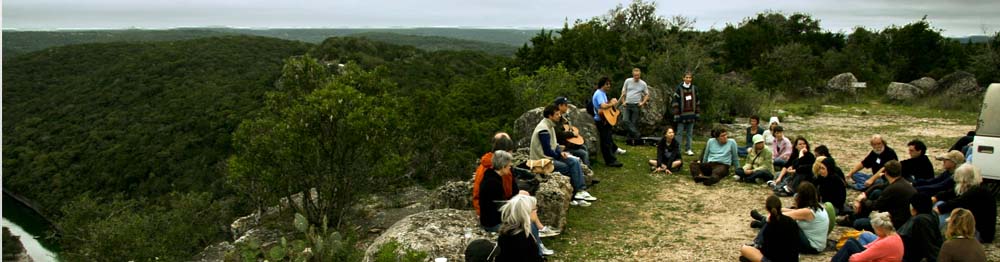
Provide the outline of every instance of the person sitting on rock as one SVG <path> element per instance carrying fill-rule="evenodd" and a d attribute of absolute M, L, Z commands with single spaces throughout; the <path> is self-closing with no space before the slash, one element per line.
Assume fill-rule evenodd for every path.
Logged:
<path fill-rule="evenodd" d="M 536 207 L 536 198 L 525 195 L 519 195 L 510 199 L 507 203 L 500 207 L 500 214 L 502 218 L 502 223 L 498 225 L 499 231 L 499 235 L 497 239 L 497 248 L 499 251 L 495 261 L 545 261 L 540 251 L 538 239 L 532 236 L 533 224 L 530 219 L 530 215 Z"/>
<path fill-rule="evenodd" d="M 472 204 L 476 212 L 477 216 L 481 215 L 481 209 L 479 205 L 481 182 L 487 171 L 493 169 L 493 157 L 495 151 L 504 151 L 508 153 L 514 152 L 515 144 L 508 134 L 504 132 L 497 132 L 492 139 L 492 151 L 485 153 L 481 158 L 474 177 L 473 188 Z M 511 188 L 516 185 L 517 180 L 534 178 L 535 175 L 526 169 L 516 167 L 511 167 L 511 176 L 501 176 L 503 189 Z M 559 230 L 543 225 L 537 215 L 533 214 L 532 220 L 540 230 L 540 237 L 546 237 L 560 234 Z M 505 199 L 511 196 L 505 195 Z"/>
<path fill-rule="evenodd" d="M 773 183 L 769 183 L 777 195 L 782 196 L 790 196 L 796 192 L 792 190 L 797 188 L 800 183 L 804 181 L 808 181 L 812 182 L 814 178 L 812 171 L 812 167 L 815 162 L 815 157 L 810 151 L 810 147 L 808 142 L 804 137 L 800 136 L 795 139 L 795 152 L 784 165 L 780 173 Z"/>
<path fill-rule="evenodd" d="M 870 141 L 872 149 L 866 157 L 860 162 L 855 165 L 847 174 L 849 184 L 851 184 L 853 189 L 860 191 L 864 191 L 872 185 L 886 182 L 879 179 L 881 176 L 876 177 L 880 172 L 886 163 L 893 160 L 898 160 L 896 153 L 892 148 L 891 149 L 880 135 L 873 135 Z M 871 174 L 859 172 L 865 168 L 870 168 L 872 172 Z"/>
<path fill-rule="evenodd" d="M 480 223 L 484 230 L 488 232 L 496 232 L 500 228 L 501 220 L 501 213 L 498 207 L 500 203 L 508 200 L 517 195 L 530 196 L 528 192 L 518 188 L 517 183 L 513 183 L 508 187 L 503 182 L 503 177 L 512 177 L 513 157 L 509 152 L 498 150 L 493 152 L 492 164 L 493 168 L 486 171 L 480 185 L 480 196 L 479 200 L 480 212 Z M 552 253 L 552 251 L 545 248 L 541 244 L 540 233 L 540 229 L 545 227 L 540 225 L 537 218 L 537 214 L 533 210 L 529 215 L 528 221 L 532 223 L 530 233 L 536 238 L 535 242 L 539 243 L 538 250 L 544 253 Z"/>
<path fill-rule="evenodd" d="M 674 131 L 672 127 L 668 127 L 664 134 L 663 138 L 657 143 L 656 151 L 657 153 L 657 158 L 649 160 L 648 163 L 652 168 L 654 173 L 659 172 L 664 172 L 668 174 L 679 171 L 682 165 L 682 158 L 679 146 L 679 142 L 676 141 Z"/>
<path fill-rule="evenodd" d="M 756 115 L 753 115 L 749 117 L 750 126 L 746 128 L 745 137 L 746 142 L 745 146 L 739 148 L 739 153 L 740 157 L 744 157 L 748 155 L 749 150 L 754 146 L 752 139 L 754 135 L 763 135 L 764 129 L 760 128 L 759 125 L 760 118 Z"/>
<path fill-rule="evenodd" d="M 761 227 L 761 231 L 757 236 L 752 245 L 741 247 L 740 252 L 741 256 L 740 261 L 746 261 L 756 262 L 767 261 L 799 261 L 799 239 L 801 230 L 795 220 L 781 212 L 782 208 L 782 204 L 780 200 L 777 196 L 771 195 L 766 200 L 765 206 L 769 213 L 765 223 Z M 754 218 L 755 223 L 766 219 L 755 211 L 751 211 L 752 215 L 760 216 Z"/>
<path fill-rule="evenodd" d="M 765 181 L 773 179 L 773 162 L 772 154 L 769 148 L 765 146 L 763 135 L 758 134 L 754 134 L 751 141 L 752 145 L 749 150 L 747 157 L 747 163 L 740 169 L 736 169 L 735 173 L 741 181 L 751 183 L 762 183 L 759 181 Z"/>
<path fill-rule="evenodd" d="M 707 186 L 713 185 L 719 182 L 722 178 L 727 177 L 731 169 L 740 167 L 737 144 L 734 140 L 728 138 L 728 133 L 726 129 L 722 127 L 717 127 L 711 131 L 712 138 L 708 140 L 702 157 L 700 161 L 696 161 L 691 165 L 690 170 L 694 180 L 699 183 L 703 183 Z M 708 176 L 703 175 L 708 173 Z"/>
<path fill-rule="evenodd" d="M 569 139 L 577 136 L 572 130 L 567 127 L 572 127 L 572 126 L 568 118 L 566 117 L 569 112 L 569 100 L 565 97 L 557 97 L 553 103 L 558 108 L 561 115 L 562 115 L 560 123 L 557 125 L 556 130 L 557 143 L 565 148 L 565 151 L 579 158 L 582 163 L 590 167 L 590 159 L 588 150 L 586 145 L 570 143 Z"/>
<path fill-rule="evenodd" d="M 569 176 L 574 190 L 572 205 L 587 206 L 591 204 L 587 201 L 595 201 L 598 199 L 587 192 L 587 187 L 584 180 L 584 176 L 579 158 L 562 151 L 559 147 L 555 135 L 555 127 L 560 120 L 561 116 L 556 105 L 548 105 L 543 110 L 543 118 L 535 128 L 531 136 L 529 160 L 547 159 L 552 160 L 555 170 L 564 175 Z"/>
<path fill-rule="evenodd" d="M 944 169 L 939 175 L 931 179 L 926 180 L 922 179 L 917 179 L 913 182 L 913 186 L 921 193 L 933 196 L 939 193 L 953 189 L 955 184 L 953 179 L 953 175 L 957 167 L 965 163 L 965 157 L 960 151 L 950 151 L 937 157 L 937 159 L 942 161 L 942 165 Z"/>

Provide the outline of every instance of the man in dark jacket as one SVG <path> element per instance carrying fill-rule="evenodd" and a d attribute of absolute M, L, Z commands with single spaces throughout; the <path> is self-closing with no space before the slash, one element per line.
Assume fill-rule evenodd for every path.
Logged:
<path fill-rule="evenodd" d="M 912 218 L 897 231 L 904 243 L 904 256 L 903 261 L 909 262 L 913 261 L 917 262 L 922 261 L 937 261 L 938 254 L 940 250 L 943 240 L 939 226 L 938 217 L 932 213 L 932 204 L 930 196 L 922 194 L 916 194 L 910 200 L 911 212 Z"/>
<path fill-rule="evenodd" d="M 896 159 L 885 163 L 885 171 L 888 181 L 888 185 L 877 200 L 869 200 L 865 193 L 860 194 L 856 203 L 855 214 L 854 228 L 858 230 L 864 229 L 874 232 L 869 219 L 868 214 L 872 211 L 889 212 L 892 219 L 892 223 L 895 228 L 899 228 L 908 221 L 911 216 L 909 208 L 909 200 L 917 192 L 908 181 L 902 178 L 901 173 L 901 164 Z"/>
<path fill-rule="evenodd" d="M 934 178 L 934 168 L 926 154 L 927 147 L 921 140 L 913 140 L 908 143 L 908 152 L 911 158 L 901 161 L 902 167 L 902 173 L 905 178 L 910 181 L 916 181 L 916 179 L 926 180 Z"/>

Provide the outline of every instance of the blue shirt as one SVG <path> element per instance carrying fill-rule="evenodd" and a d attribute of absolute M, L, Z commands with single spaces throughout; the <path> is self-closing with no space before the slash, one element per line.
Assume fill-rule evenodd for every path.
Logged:
<path fill-rule="evenodd" d="M 707 151 L 704 156 L 702 162 L 705 163 L 713 163 L 711 162 L 726 164 L 732 167 L 738 167 L 740 166 L 736 142 L 732 139 L 727 139 L 727 144 L 720 144 L 716 138 L 710 138 L 705 149 Z"/>
<path fill-rule="evenodd" d="M 591 101 L 595 110 L 593 119 L 597 122 L 601 121 L 601 114 L 598 113 L 598 111 L 601 107 L 601 105 L 607 103 L 608 101 L 606 94 L 603 89 L 597 89 L 594 94 Z"/>

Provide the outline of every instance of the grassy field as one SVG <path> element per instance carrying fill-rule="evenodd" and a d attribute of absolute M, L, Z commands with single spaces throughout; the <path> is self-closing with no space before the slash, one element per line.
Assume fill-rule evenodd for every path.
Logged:
<path fill-rule="evenodd" d="M 655 157 L 655 148 L 626 146 L 618 142 L 628 153 L 618 157 L 625 166 L 621 168 L 606 167 L 598 157 L 593 169 L 602 182 L 589 191 L 600 199 L 589 207 L 572 207 L 562 236 L 543 239 L 546 246 L 558 252 L 549 260 L 558 261 L 736 261 L 740 245 L 750 242 L 757 231 L 749 227 L 751 209 L 762 209 L 764 199 L 771 194 L 767 186 L 741 183 L 729 178 L 711 187 L 694 183 L 686 168 L 692 157 L 684 156 L 685 167 L 677 175 L 651 174 L 645 160 Z M 870 103 L 846 106 L 819 106 L 815 104 L 803 103 L 782 106 L 787 137 L 805 136 L 814 147 L 823 143 L 829 147 L 839 166 L 847 171 L 870 150 L 867 140 L 873 133 L 883 134 L 902 159 L 906 159 L 906 143 L 913 139 L 921 139 L 928 143 L 930 155 L 942 153 L 960 136 L 975 127 L 976 114 Z M 730 128 L 730 136 L 742 145 L 744 140 L 742 129 L 733 129 L 746 126 L 746 118 Z M 828 251 L 817 255 L 802 255 L 802 261 L 829 261 L 835 252 Z M 1000 260 L 1000 245 L 992 244 L 986 247 L 990 260 Z M 708 137 L 696 136 L 694 147 L 697 154 L 701 152 Z M 829 237 L 836 240 L 845 228 L 838 227 Z M 791 198 L 781 198 L 786 206 L 791 204 Z M 939 170 L 941 161 L 932 161 Z M 849 191 L 849 200 L 856 193 Z"/>

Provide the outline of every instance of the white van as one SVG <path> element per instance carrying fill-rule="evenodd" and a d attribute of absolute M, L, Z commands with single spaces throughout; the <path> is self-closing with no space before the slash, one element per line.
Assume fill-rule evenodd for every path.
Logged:
<path fill-rule="evenodd" d="M 971 162 L 976 166 L 980 168 L 984 179 L 1000 181 L 1000 145 L 1000 83 L 993 83 L 988 87 L 986 91 L 977 125 L 976 135 L 973 141 L 971 157 Z"/>

